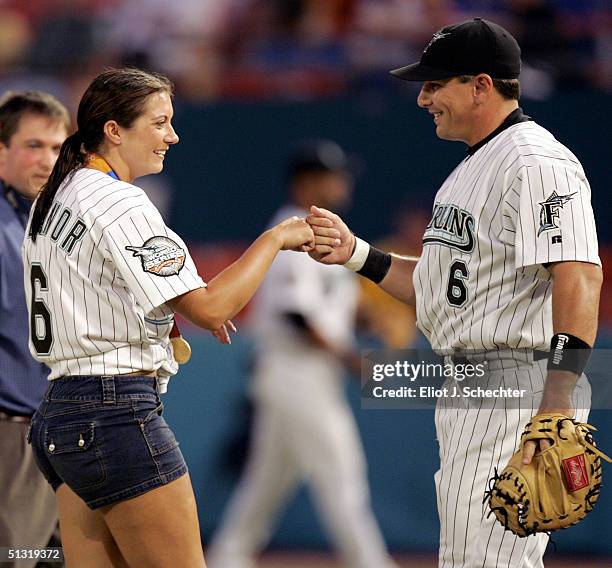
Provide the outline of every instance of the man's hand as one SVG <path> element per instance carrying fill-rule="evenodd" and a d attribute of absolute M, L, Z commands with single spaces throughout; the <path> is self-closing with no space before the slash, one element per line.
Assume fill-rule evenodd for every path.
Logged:
<path fill-rule="evenodd" d="M 516 452 L 501 473 L 495 472 L 489 483 L 489 488 L 485 493 L 485 500 L 496 517 L 504 526 L 518 536 L 524 537 L 537 532 L 549 532 L 574 525 L 583 519 L 593 508 L 600 492 L 602 470 L 601 459 L 612 462 L 610 458 L 596 447 L 592 434 L 593 426 L 575 421 L 561 413 L 538 413 L 527 423 L 521 436 L 522 450 Z M 529 442 L 539 445 L 546 453 L 541 456 L 536 455 L 529 466 L 523 463 L 524 447 Z M 542 446 L 543 437 L 548 438 L 547 443 Z"/>
<path fill-rule="evenodd" d="M 546 439 L 542 439 L 535 441 L 526 441 L 523 447 L 523 452 L 522 463 L 526 465 L 530 464 L 535 454 L 543 451 L 552 446 L 551 442 Z"/>
<path fill-rule="evenodd" d="M 535 416 L 542 414 L 562 414 L 570 418 L 574 417 L 575 411 L 571 405 L 571 397 L 578 378 L 576 374 L 565 371 L 554 371 L 549 371 L 543 396 L 540 406 Z M 522 463 L 528 465 L 536 453 L 541 452 L 552 446 L 548 439 L 543 438 L 538 440 L 530 440 L 526 442 L 523 447 L 523 456 Z"/>
<path fill-rule="evenodd" d="M 324 264 L 344 264 L 349 260 L 354 250 L 355 242 L 355 237 L 340 217 L 334 213 L 326 209 L 312 206 L 310 215 L 306 217 L 306 220 L 312 228 L 315 236 L 315 248 L 308 253 L 313 259 Z"/>

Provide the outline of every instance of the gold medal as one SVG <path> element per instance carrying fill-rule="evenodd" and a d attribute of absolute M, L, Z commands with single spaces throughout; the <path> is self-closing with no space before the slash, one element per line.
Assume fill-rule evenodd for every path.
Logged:
<path fill-rule="evenodd" d="M 174 357 L 176 361 L 179 365 L 185 364 L 191 359 L 192 350 L 189 344 L 183 337 L 179 335 L 180 336 L 171 337 L 171 342 L 173 350 Z"/>

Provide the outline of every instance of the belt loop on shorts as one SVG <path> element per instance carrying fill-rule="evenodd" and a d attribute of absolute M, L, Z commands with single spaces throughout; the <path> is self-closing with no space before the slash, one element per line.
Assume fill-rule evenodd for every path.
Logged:
<path fill-rule="evenodd" d="M 103 399 L 103 404 L 115 404 L 116 400 L 115 387 L 114 376 L 110 375 L 111 376 L 101 376 L 102 383 Z"/>
<path fill-rule="evenodd" d="M 44 396 L 43 401 L 48 403 L 51 399 L 51 394 L 54 388 L 58 383 L 54 380 L 50 380 Z"/>

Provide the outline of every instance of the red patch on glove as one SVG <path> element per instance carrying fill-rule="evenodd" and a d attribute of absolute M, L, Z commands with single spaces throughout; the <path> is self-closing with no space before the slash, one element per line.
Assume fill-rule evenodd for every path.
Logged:
<path fill-rule="evenodd" d="M 588 474 L 586 469 L 584 453 L 576 456 L 562 460 L 562 463 L 569 492 L 574 492 L 588 486 Z"/>

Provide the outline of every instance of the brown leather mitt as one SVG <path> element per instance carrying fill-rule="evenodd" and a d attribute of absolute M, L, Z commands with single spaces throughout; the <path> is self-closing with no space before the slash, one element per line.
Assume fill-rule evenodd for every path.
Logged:
<path fill-rule="evenodd" d="M 540 414 L 533 417 L 522 434 L 520 449 L 513 456 L 504 470 L 490 479 L 485 498 L 491 510 L 503 526 L 518 536 L 523 537 L 540 532 L 550 532 L 568 527 L 579 522 L 593 509 L 600 492 L 602 474 L 601 457 L 611 463 L 610 458 L 597 449 L 591 433 L 595 428 L 591 425 L 577 422 L 561 414 Z M 522 464 L 522 450 L 526 441 L 547 438 L 553 446 L 536 454 L 529 465 Z"/>

